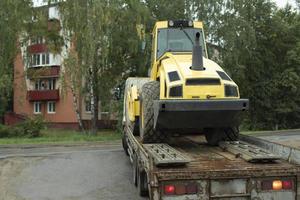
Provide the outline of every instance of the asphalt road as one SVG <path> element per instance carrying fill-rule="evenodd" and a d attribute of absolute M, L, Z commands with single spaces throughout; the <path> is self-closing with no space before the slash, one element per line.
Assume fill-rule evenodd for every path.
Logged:
<path fill-rule="evenodd" d="M 0 148 L 0 200 L 103 200 L 143 200 L 139 196 L 136 189 L 131 182 L 131 166 L 128 158 L 124 153 L 120 145 L 99 145 L 87 146 L 65 147 L 25 148 L 20 149 L 10 148 Z"/>
<path fill-rule="evenodd" d="M 124 153 L 119 143 L 111 144 L 89 144 L 74 146 L 38 146 L 33 148 L 29 146 L 7 147 L 0 146 L 0 200 L 146 200 L 139 197 L 137 190 L 131 182 L 132 173 L 131 165 L 128 158 Z M 267 132 L 259 134 L 258 137 L 275 142 L 300 148 L 300 130 L 296 131 L 276 132 Z"/>
<path fill-rule="evenodd" d="M 281 131 L 267 132 L 263 132 L 258 135 L 257 136 L 257 137 L 273 142 L 289 146 L 295 147 L 300 149 L 300 130 L 289 130 L 285 131 Z"/>

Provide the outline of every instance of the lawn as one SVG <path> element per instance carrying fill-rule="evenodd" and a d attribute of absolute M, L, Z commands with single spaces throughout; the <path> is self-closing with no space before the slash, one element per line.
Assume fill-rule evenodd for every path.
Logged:
<path fill-rule="evenodd" d="M 116 132 L 117 131 L 110 130 L 106 130 L 100 131 L 95 135 L 90 135 L 80 132 L 72 130 L 52 129 L 48 129 L 46 130 L 42 130 L 42 133 L 40 137 L 32 138 L 0 138 L 0 144 L 46 144 L 67 143 L 77 143 L 88 142 L 115 141 L 121 139 L 121 134 Z"/>
<path fill-rule="evenodd" d="M 280 130 L 264 131 L 242 131 L 241 134 L 248 135 L 258 135 L 256 136 L 263 135 L 276 134 L 280 133 L 284 133 L 289 132 L 287 133 L 296 132 L 300 132 L 300 129 L 286 129 L 284 130 Z"/>

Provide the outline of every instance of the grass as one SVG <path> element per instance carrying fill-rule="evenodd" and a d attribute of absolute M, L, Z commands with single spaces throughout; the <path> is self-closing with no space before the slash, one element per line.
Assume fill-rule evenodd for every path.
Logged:
<path fill-rule="evenodd" d="M 248 135 L 260 135 L 273 134 L 278 133 L 293 132 L 300 132 L 300 129 L 286 129 L 282 130 L 277 130 L 261 131 L 242 131 L 241 134 Z"/>
<path fill-rule="evenodd" d="M 84 134 L 84 133 L 72 130 L 54 129 L 46 129 L 48 130 L 43 130 L 41 135 L 40 137 L 32 138 L 0 138 L 0 144 L 47 144 L 68 143 L 79 143 L 88 142 L 115 141 L 121 139 L 121 134 L 116 132 L 116 131 L 111 130 L 107 130 L 99 131 L 96 135 L 92 135 Z"/>

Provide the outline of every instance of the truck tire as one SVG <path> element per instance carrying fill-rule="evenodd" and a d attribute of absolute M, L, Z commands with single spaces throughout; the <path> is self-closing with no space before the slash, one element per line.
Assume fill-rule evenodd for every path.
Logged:
<path fill-rule="evenodd" d="M 127 156 L 129 156 L 128 149 L 128 145 L 126 139 L 125 133 L 123 133 L 122 136 L 122 146 L 124 151 Z"/>
<path fill-rule="evenodd" d="M 134 122 L 130 121 L 128 114 L 127 102 L 126 101 L 126 96 L 129 89 L 132 85 L 136 85 L 139 92 L 144 84 L 145 83 L 150 81 L 150 79 L 148 78 L 128 78 L 126 81 L 125 85 L 124 96 L 124 109 L 125 125 L 128 128 L 132 131 L 133 135 L 139 135 L 139 119 L 137 116 Z"/>
<path fill-rule="evenodd" d="M 133 180 L 133 184 L 136 186 L 138 186 L 138 164 L 136 155 L 134 153 L 133 157 L 133 161 L 132 166 L 133 170 L 132 172 Z"/>
<path fill-rule="evenodd" d="M 164 139 L 164 135 L 159 131 L 155 131 L 154 128 L 154 111 L 153 106 L 154 100 L 158 100 L 159 98 L 160 86 L 159 82 L 155 81 L 150 81 L 152 82 L 145 83 L 143 87 L 142 88 L 140 95 L 140 116 L 139 125 L 140 135 L 142 143 L 160 143 Z"/>
<path fill-rule="evenodd" d="M 138 191 L 140 196 L 145 197 L 149 196 L 148 184 L 147 177 L 147 173 L 146 175 L 145 171 L 140 171 L 139 169 L 138 176 Z"/>
<path fill-rule="evenodd" d="M 218 145 L 219 142 L 224 141 L 234 141 L 238 140 L 239 136 L 239 129 L 236 127 L 232 127 L 230 128 L 210 128 L 204 129 L 204 133 L 207 141 L 209 145 L 215 146 Z"/>

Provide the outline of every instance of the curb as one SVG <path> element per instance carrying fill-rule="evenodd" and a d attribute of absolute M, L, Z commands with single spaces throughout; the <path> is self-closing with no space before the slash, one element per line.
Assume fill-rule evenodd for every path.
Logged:
<path fill-rule="evenodd" d="M 88 142 L 82 142 L 64 143 L 59 143 L 52 142 L 54 143 L 36 144 L 7 144 L 0 145 L 0 149 L 11 149 L 9 148 L 16 149 L 28 149 L 39 148 L 58 147 L 68 147 L 85 146 L 89 146 L 108 145 L 112 145 L 121 144 L 121 140 L 116 140 L 114 141 L 106 141 Z"/>

